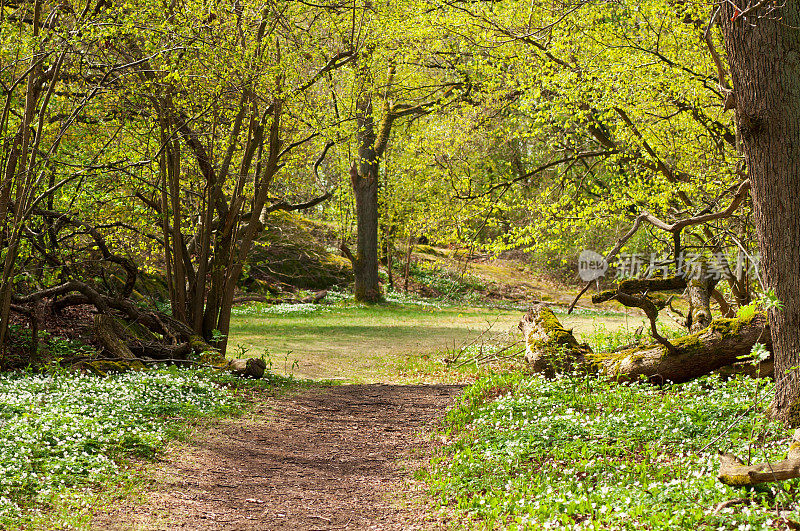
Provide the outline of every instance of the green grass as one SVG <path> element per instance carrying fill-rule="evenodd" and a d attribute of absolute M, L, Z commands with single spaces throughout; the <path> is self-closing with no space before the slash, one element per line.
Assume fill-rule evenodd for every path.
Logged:
<path fill-rule="evenodd" d="M 229 357 L 263 357 L 275 373 L 313 379 L 329 379 L 358 383 L 409 383 L 471 381 L 482 372 L 475 367 L 463 366 L 454 371 L 445 366 L 444 359 L 452 356 L 452 352 L 473 341 L 487 331 L 478 341 L 489 345 L 506 344 L 522 338 L 517 326 L 524 312 L 517 308 L 505 309 L 456 305 L 443 301 L 420 300 L 398 294 L 389 294 L 390 302 L 374 305 L 360 305 L 335 297 L 335 303 L 322 305 L 302 304 L 267 305 L 258 303 L 236 308 L 229 339 Z M 558 313 L 565 327 L 574 329 L 576 335 L 597 333 L 597 319 L 601 319 L 606 330 L 621 337 L 629 336 L 644 320 L 604 310 L 579 310 L 569 316 Z"/>
<path fill-rule="evenodd" d="M 797 481 L 746 491 L 726 487 L 717 481 L 718 451 L 729 451 L 757 462 L 785 458 L 790 432 L 763 420 L 762 407 L 772 391 L 772 385 L 750 379 L 721 380 L 708 376 L 687 384 L 658 387 L 645 383 L 619 384 L 598 376 L 569 373 L 550 380 L 518 374 L 488 375 L 467 390 L 459 406 L 450 412 L 445 431 L 449 441 L 429 471 L 426 478 L 442 504 L 458 510 L 474 528 L 535 529 L 766 529 L 779 524 L 778 511 L 790 511 L 783 515 L 800 522 L 796 499 Z M 749 503 L 713 513 L 719 503 L 744 496 Z"/>
<path fill-rule="evenodd" d="M 352 382 L 412 382 L 431 381 L 434 375 L 445 377 L 443 359 L 447 352 L 475 338 L 490 327 L 489 337 L 507 337 L 517 332 L 516 326 L 521 316 L 519 311 L 414 304 L 390 303 L 370 306 L 340 303 L 330 306 L 314 306 L 308 305 L 279 309 L 255 305 L 239 308 L 231 328 L 229 343 L 232 347 L 229 356 L 265 356 L 276 372 L 308 378 L 337 379 Z"/>

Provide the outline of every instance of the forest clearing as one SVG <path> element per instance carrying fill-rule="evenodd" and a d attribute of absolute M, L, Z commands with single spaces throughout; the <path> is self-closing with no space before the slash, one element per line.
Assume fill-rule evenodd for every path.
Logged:
<path fill-rule="evenodd" d="M 0 525 L 4 529 L 777 529 L 800 527 L 800 53 L 800 3 L 761 0 L 677 1 L 444 1 L 169 0 L 9 0 L 0 3 Z"/>
<path fill-rule="evenodd" d="M 4 397 L 25 391 L 17 403 L 33 418 L 52 419 L 6 455 L 30 455 L 35 478 L 7 465 L 6 482 L 23 506 L 5 506 L 4 526 L 10 529 L 358 529 L 567 528 L 571 527 L 672 529 L 694 526 L 772 528 L 793 521 L 793 490 L 786 485 L 745 493 L 717 482 L 718 452 L 728 451 L 760 461 L 777 458 L 788 448 L 790 432 L 760 416 L 773 384 L 745 376 L 726 381 L 717 375 L 680 385 L 657 386 L 644 382 L 626 384 L 578 371 L 547 379 L 528 373 L 519 323 L 522 310 L 472 307 L 456 301 L 405 296 L 403 301 L 367 306 L 334 296 L 324 304 L 247 304 L 236 308 L 230 341 L 238 353 L 265 357 L 270 375 L 260 380 L 183 369 L 107 376 L 62 405 L 58 389 L 75 388 L 75 377 L 63 372 L 38 380 L 38 395 L 5 383 Z M 606 308 L 566 316 L 566 304 L 557 313 L 577 336 L 600 352 L 641 340 L 645 315 Z M 299 352 L 281 341 L 299 336 L 310 348 Z M 122 461 L 111 468 L 95 461 L 110 452 Z M 95 411 L 88 424 L 73 417 L 90 404 Z M 55 442 L 49 449 L 38 447 L 44 435 Z M 550 296 L 559 294 L 558 285 L 544 284 Z M 138 398 L 118 396 L 129 387 Z M 119 411 L 136 417 L 119 420 Z"/>

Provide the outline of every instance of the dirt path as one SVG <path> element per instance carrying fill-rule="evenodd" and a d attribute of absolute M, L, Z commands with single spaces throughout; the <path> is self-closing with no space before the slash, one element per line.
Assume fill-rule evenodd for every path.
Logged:
<path fill-rule="evenodd" d="M 256 405 L 257 419 L 224 423 L 203 439 L 195 441 L 169 454 L 157 478 L 155 491 L 147 495 L 146 503 L 138 507 L 121 507 L 115 514 L 94 523 L 96 529 L 223 529 L 230 530 L 435 529 L 441 525 L 425 513 L 425 504 L 401 502 L 409 492 L 413 472 L 430 453 L 430 445 L 424 435 L 439 421 L 462 388 L 448 385 L 405 386 L 376 384 L 318 388 L 283 398 L 265 398 Z"/>

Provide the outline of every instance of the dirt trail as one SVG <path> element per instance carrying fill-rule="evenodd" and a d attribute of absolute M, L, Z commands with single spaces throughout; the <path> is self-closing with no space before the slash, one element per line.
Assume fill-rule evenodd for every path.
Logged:
<path fill-rule="evenodd" d="M 94 529 L 168 529 L 287 530 L 379 529 L 383 530 L 436 529 L 442 525 L 427 514 L 424 504 L 402 504 L 402 491 L 407 498 L 413 472 L 431 452 L 423 432 L 433 428 L 462 389 L 458 386 L 446 385 L 405 386 L 376 384 L 318 388 L 282 398 L 263 398 L 256 406 L 259 420 L 228 421 L 201 440 L 197 440 L 168 455 L 156 482 L 158 488 L 148 495 L 144 506 L 120 508 L 114 515 L 95 522 Z"/>

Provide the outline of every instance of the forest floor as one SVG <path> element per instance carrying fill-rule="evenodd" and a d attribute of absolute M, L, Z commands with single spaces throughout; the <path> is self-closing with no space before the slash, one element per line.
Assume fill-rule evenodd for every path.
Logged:
<path fill-rule="evenodd" d="M 98 515 L 91 526 L 97 529 L 226 529 L 231 530 L 434 529 L 446 527 L 444 518 L 431 511 L 419 495 L 422 488 L 412 474 L 429 459 L 433 443 L 427 436 L 462 389 L 456 385 L 394 385 L 370 384 L 319 387 L 277 398 L 262 397 L 253 403 L 254 416 L 220 423 L 191 441 L 171 447 L 158 466 L 149 466 L 154 475 L 150 489 L 141 498 L 120 503 L 110 514 Z"/>
<path fill-rule="evenodd" d="M 218 420 L 183 442 L 173 443 L 158 463 L 141 465 L 150 482 L 140 493 L 121 501 L 109 512 L 94 515 L 92 529 L 224 529 L 234 530 L 434 529 L 459 527 L 446 512 L 439 511 L 414 473 L 426 467 L 437 443 L 435 435 L 448 409 L 453 405 L 465 385 L 475 380 L 482 370 L 478 363 L 457 368 L 443 360 L 460 354 L 465 359 L 490 344 L 520 342 L 517 325 L 522 311 L 460 306 L 434 306 L 395 303 L 370 307 L 346 304 L 310 311 L 289 308 L 285 314 L 257 305 L 236 313 L 230 337 L 233 357 L 264 356 L 273 371 L 321 382 L 277 396 L 254 392 L 251 405 L 243 418 Z M 571 317 L 565 321 L 579 332 L 592 330 L 595 315 Z M 603 321 L 612 328 L 639 325 L 622 314 L 604 314 Z"/>

